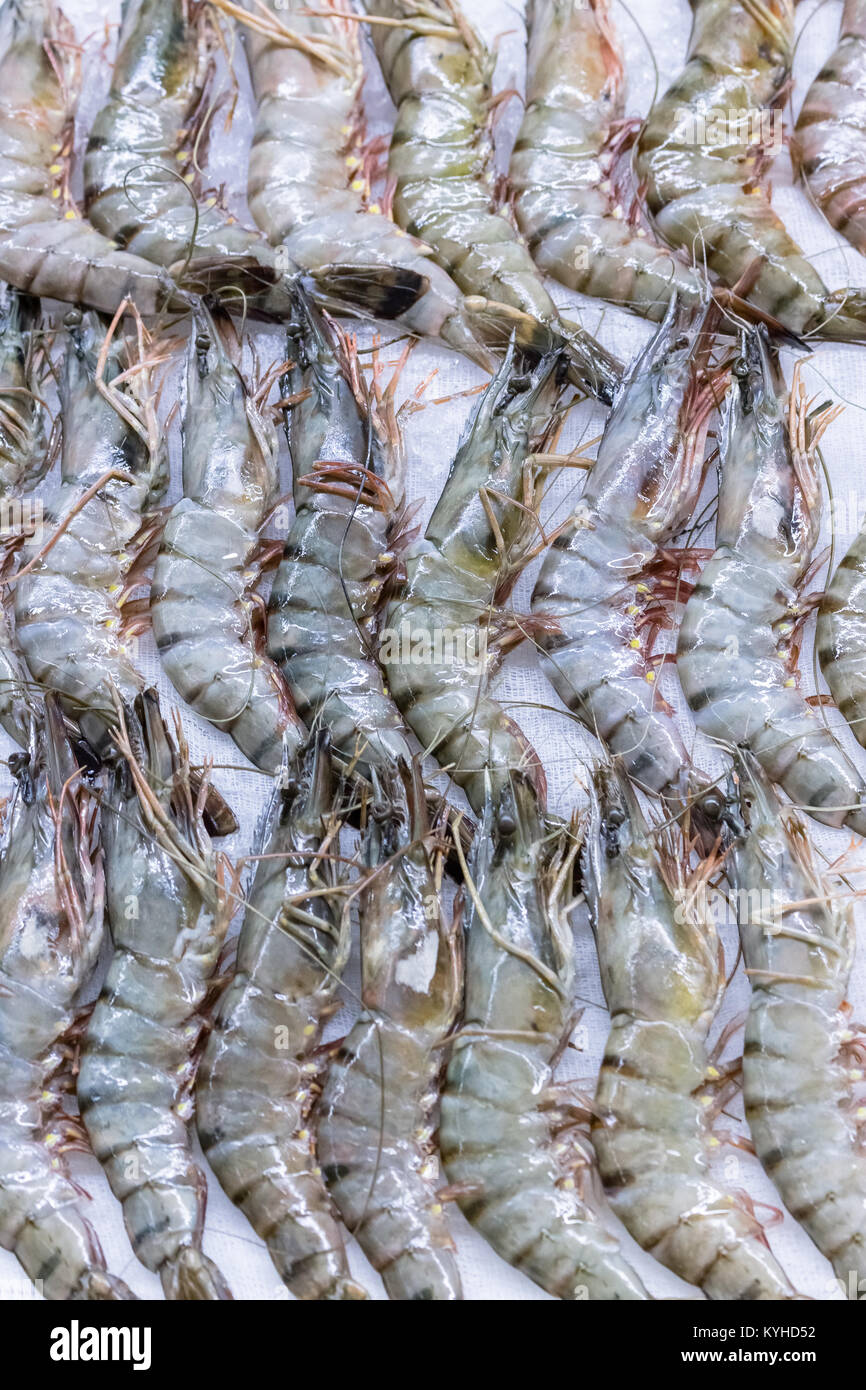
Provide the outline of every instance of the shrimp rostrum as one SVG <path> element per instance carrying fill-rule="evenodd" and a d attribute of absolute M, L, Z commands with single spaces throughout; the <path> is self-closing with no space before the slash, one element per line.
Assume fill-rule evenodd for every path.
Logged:
<path fill-rule="evenodd" d="M 468 895 L 464 1020 L 455 1037 L 441 1105 L 440 1148 L 450 1182 L 464 1215 L 503 1258 L 553 1295 L 569 1300 L 644 1300 L 650 1296 L 619 1251 L 619 1242 L 600 1217 L 580 1098 L 554 1080 L 553 1070 L 573 1027 L 574 942 L 567 909 L 577 843 L 568 829 L 549 840 L 535 791 L 521 772 L 492 781 L 466 875 Z"/>
<path fill-rule="evenodd" d="M 717 275 L 732 290 L 741 284 L 751 304 L 795 334 L 847 341 L 866 340 L 866 297 L 861 290 L 830 291 L 773 210 L 763 174 L 781 142 L 781 106 L 790 78 L 793 50 L 794 0 L 692 0 L 693 23 L 686 65 L 669 90 L 653 105 L 638 141 L 634 165 L 657 229 L 667 242 Z"/>
<path fill-rule="evenodd" d="M 102 812 L 107 911 L 115 952 L 82 1043 L 77 1093 L 81 1115 L 92 1147 L 123 1210 L 125 1225 L 135 1253 L 146 1267 L 159 1274 L 167 1298 L 207 1300 L 232 1297 L 221 1274 L 201 1250 L 207 1191 L 205 1174 L 193 1158 L 189 1128 L 193 1110 L 192 1091 L 205 1023 L 202 1012 L 233 906 L 202 825 L 204 789 L 192 800 L 187 749 L 174 747 L 162 720 L 155 691 L 147 691 L 138 700 L 127 729 L 114 736 L 123 753 L 112 773 Z"/>
<path fill-rule="evenodd" d="M 392 1300 L 453 1300 L 463 1297 L 454 1251 L 436 1189 L 438 1170 L 433 1148 L 434 1118 L 443 1053 L 459 1007 L 461 988 L 459 919 L 448 922 L 441 899 L 444 842 L 430 826 L 420 764 L 399 764 L 399 777 L 374 777 L 379 794 L 370 808 L 363 855 L 368 875 L 361 897 L 362 1013 L 330 1063 L 318 1111 L 318 1152 L 325 1179 L 345 1223 L 380 1274 Z"/>
<path fill-rule="evenodd" d="M 0 869 L 0 1244 L 12 1252 L 48 1300 L 121 1300 L 135 1297 L 122 1282 L 109 1274 L 95 1233 L 81 1211 L 81 1191 L 65 1172 L 64 1151 L 82 1144 L 62 1103 L 64 1066 L 74 1041 L 81 1004 L 98 959 L 103 935 L 103 881 L 94 803 L 83 787 L 65 735 L 63 718 L 53 696 L 47 697 L 38 746 L 9 760 L 18 785 L 4 828 Z"/>
<path fill-rule="evenodd" d="M 727 815 L 731 838 L 726 871 L 736 895 L 744 961 L 752 991 L 746 1025 L 742 1069 L 745 1112 L 757 1154 L 789 1210 L 829 1260 L 849 1297 L 860 1298 L 866 1271 L 866 1156 L 863 1149 L 863 1104 L 856 1094 L 864 1050 L 863 1028 L 851 1023 L 845 999 L 855 948 L 853 902 L 819 872 L 803 823 L 790 808 L 782 806 L 757 762 L 745 753 L 737 759 L 737 785 L 730 788 Z"/>
<path fill-rule="evenodd" d="M 652 577 L 648 567 L 665 561 L 665 547 L 690 518 L 705 476 L 705 437 L 716 398 L 723 391 L 724 373 L 709 370 L 714 308 L 705 314 L 681 306 L 672 298 L 665 320 L 645 349 L 633 361 L 615 399 L 588 481 L 567 525 L 557 531 L 538 577 L 532 599 L 533 616 L 544 620 L 536 634 L 542 669 L 566 705 L 618 756 L 641 787 L 662 797 L 673 814 L 683 811 L 700 782 L 657 686 L 657 672 L 644 649 L 656 627 L 669 623 L 663 601 L 677 595 L 683 582 L 674 570 Z"/>
<path fill-rule="evenodd" d="M 281 1279 L 300 1300 L 352 1300 L 367 1296 L 351 1278 L 340 1228 L 323 1180 L 309 1118 L 321 1065 L 316 1049 L 326 1017 L 332 1008 L 349 949 L 350 915 L 336 866 L 342 790 L 334 784 L 328 734 L 318 733 L 291 768 L 269 839 L 256 867 L 238 943 L 236 972 L 222 1000 L 199 1068 L 196 1096 L 196 1118 L 202 1147 L 223 1188 L 264 1240 Z"/>
<path fill-rule="evenodd" d="M 685 696 L 700 731 L 724 745 L 749 747 L 769 776 L 799 807 L 826 824 L 866 834 L 866 784 L 836 737 L 799 689 L 796 666 L 804 607 L 801 593 L 820 526 L 821 502 L 816 446 L 839 407 L 828 407 L 813 415 L 797 366 L 788 400 L 776 355 L 761 328 L 745 332 L 727 405 L 723 436 L 715 553 L 703 568 L 686 605 L 678 638 L 677 669 Z"/>
<path fill-rule="evenodd" d="M 604 1185 L 614 1210 L 640 1245 L 685 1280 L 702 1288 L 709 1298 L 727 1300 L 786 1300 L 798 1297 L 771 1252 L 749 1200 L 719 1184 L 711 1172 L 712 1120 L 727 1097 L 713 1079 L 724 1075 L 713 1065 L 707 1039 L 723 995 L 725 976 L 721 946 L 707 904 L 707 864 L 689 876 L 685 848 L 647 824 L 625 776 L 613 765 L 601 764 L 595 772 L 593 800 L 583 855 L 583 884 L 596 937 L 601 975 L 611 1022 L 596 1093 L 592 1136 Z"/>

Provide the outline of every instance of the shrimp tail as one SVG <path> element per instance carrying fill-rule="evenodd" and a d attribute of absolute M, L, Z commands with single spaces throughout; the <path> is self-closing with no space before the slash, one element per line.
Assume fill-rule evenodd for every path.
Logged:
<path fill-rule="evenodd" d="M 122 1280 L 102 1269 L 94 1268 L 86 1271 L 80 1282 L 78 1291 L 70 1296 L 70 1301 L 138 1301 L 138 1297 Z"/>
<path fill-rule="evenodd" d="M 312 283 L 314 296 L 319 306 L 339 313 L 362 313 L 371 317 L 389 320 L 398 318 L 409 310 L 429 289 L 429 278 L 409 268 L 401 266 L 367 268 L 362 265 L 342 265 L 332 264 L 307 273 Z"/>
<path fill-rule="evenodd" d="M 230 1300 L 234 1297 L 216 1265 L 200 1251 L 190 1247 L 183 1247 L 175 1256 L 164 1263 L 159 1272 L 166 1299 L 174 1301 L 211 1301 Z"/>

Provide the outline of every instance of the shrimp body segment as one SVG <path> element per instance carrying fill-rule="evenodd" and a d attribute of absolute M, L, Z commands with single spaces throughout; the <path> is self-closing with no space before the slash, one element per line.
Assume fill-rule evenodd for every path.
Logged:
<path fill-rule="evenodd" d="M 115 334 L 106 339 L 106 325 L 95 313 L 73 310 L 67 315 L 68 343 L 60 385 L 63 432 L 60 481 L 46 499 L 43 519 L 45 536 L 35 535 L 22 549 L 22 569 L 14 583 L 14 609 L 17 639 L 33 678 L 44 688 L 59 691 L 65 707 L 97 750 L 107 748 L 115 718 L 115 695 L 130 705 L 143 685 L 132 659 L 130 639 L 140 628 L 138 614 L 126 603 L 148 566 L 155 519 L 146 515 L 167 484 L 167 454 L 155 421 L 151 368 L 145 356 Z"/>
<path fill-rule="evenodd" d="M 724 432 L 715 553 L 702 570 L 685 609 L 678 639 L 677 672 L 699 730 L 725 745 L 748 746 L 770 778 L 799 806 L 820 821 L 866 834 L 866 785 L 830 729 L 796 686 L 798 589 L 810 561 L 820 525 L 820 494 L 815 447 L 833 413 L 832 409 L 809 421 L 805 389 L 796 375 L 786 409 L 783 378 L 762 330 L 747 332 L 728 403 Z"/>
<path fill-rule="evenodd" d="M 510 307 L 515 316 L 506 314 L 506 337 L 512 322 L 520 348 L 540 354 L 564 345 L 575 381 L 609 404 L 622 366 L 583 329 L 560 316 L 527 249 L 508 216 L 494 209 L 490 132 L 493 58 L 454 0 L 378 0 L 371 13 L 406 22 L 406 28 L 371 24 L 371 34 L 397 113 L 389 157 L 389 174 L 395 182 L 394 215 L 403 229 L 421 238 L 467 296 L 478 297 Z"/>
<path fill-rule="evenodd" d="M 609 13 L 609 0 L 532 0 L 527 15 L 529 38 L 525 113 L 510 160 L 509 179 L 518 226 L 538 268 L 572 289 L 608 301 L 657 321 L 662 319 L 673 291 L 683 304 L 697 305 L 702 297 L 702 274 L 629 223 L 617 201 L 609 176 L 614 155 L 609 148 L 614 126 L 624 115 L 623 64 Z"/>
<path fill-rule="evenodd" d="M 188 353 L 183 424 L 183 496 L 168 516 L 154 569 L 151 597 L 151 622 L 164 669 L 181 697 L 201 716 L 229 735 L 255 766 L 273 774 L 299 747 L 303 732 L 283 677 L 274 663 L 259 651 L 251 592 L 258 575 L 259 532 L 273 505 L 277 493 L 276 432 L 236 368 L 218 326 L 205 309 L 196 309 Z"/>
<path fill-rule="evenodd" d="M 367 1296 L 350 1277 L 341 1232 L 323 1181 L 308 1118 L 320 1065 L 315 1056 L 323 1023 L 332 1006 L 349 950 L 349 916 L 340 903 L 333 864 L 338 826 L 334 820 L 335 798 L 327 734 L 320 733 L 294 766 L 289 788 L 282 794 L 278 814 L 253 880 L 239 940 L 236 973 L 224 996 L 198 1072 L 196 1117 L 203 1150 L 222 1186 L 264 1240 L 281 1278 L 299 1299 L 351 1300 Z"/>
<path fill-rule="evenodd" d="M 328 265 L 352 264 L 373 280 L 400 268 L 427 280 L 427 290 L 397 318 L 409 333 L 439 338 L 487 368 L 491 362 L 455 283 L 431 257 L 430 249 L 403 231 L 373 205 L 366 207 L 368 187 L 356 148 L 360 122 L 359 103 L 364 70 L 357 24 L 340 17 L 335 4 L 333 14 L 304 15 L 304 0 L 268 1 L 280 28 L 271 36 L 254 28 L 245 29 L 244 38 L 257 108 L 248 179 L 248 203 L 254 220 L 273 245 L 282 245 L 294 263 L 313 274 Z M 252 18 L 262 15 L 262 5 L 248 5 Z M 329 10 L 330 2 L 315 8 Z"/>
<path fill-rule="evenodd" d="M 410 757 L 402 716 L 384 686 L 382 671 L 376 659 L 378 627 L 387 585 L 396 564 L 395 545 L 402 505 L 403 470 L 398 439 L 383 442 L 376 427 L 377 406 L 370 400 L 366 422 L 354 392 L 361 387 L 357 356 L 344 338 L 338 352 L 330 327 L 299 300 L 297 321 L 289 333 L 287 355 L 295 364 L 284 383 L 284 395 L 298 400 L 287 420 L 296 508 L 268 604 L 268 652 L 287 680 L 299 714 L 311 728 L 319 720 L 330 732 L 335 757 L 367 774 L 371 766 L 394 768 L 397 759 Z"/>
<path fill-rule="evenodd" d="M 772 150 L 780 144 L 781 106 L 790 76 L 793 48 L 794 0 L 692 0 L 693 25 L 685 69 L 651 110 L 637 143 L 635 168 L 660 235 L 698 264 L 704 264 L 729 288 L 750 281 L 749 302 L 793 332 L 849 341 L 866 340 L 866 298 L 861 290 L 830 292 L 774 211 L 762 178 Z"/>
<path fill-rule="evenodd" d="M 189 301 L 168 274 L 139 256 L 127 253 L 80 215 L 68 192 L 68 165 L 72 142 L 72 114 L 69 108 L 70 90 L 76 81 L 69 60 L 74 48 L 73 35 L 53 0 L 18 0 L 5 6 L 0 25 L 8 39 L 0 66 L 0 278 L 33 295 L 84 304 L 111 314 L 128 298 L 133 298 L 141 314 L 148 317 L 164 309 L 183 311 Z"/>
<path fill-rule="evenodd" d="M 440 898 L 442 853 L 429 824 L 420 767 L 400 764 L 400 779 L 383 780 L 380 800 L 372 807 L 364 857 L 371 874 L 361 902 L 362 991 L 363 1011 L 330 1064 L 318 1113 L 319 1162 L 344 1222 L 379 1271 L 391 1299 L 452 1301 L 462 1297 L 454 1250 L 436 1188 L 438 1172 L 432 1141 L 443 1051 L 460 1003 L 459 926 L 447 924 Z"/>
<path fill-rule="evenodd" d="M 821 599 L 816 630 L 816 646 L 821 668 L 835 702 L 859 742 L 866 745 L 866 522 L 864 522 L 849 549 L 840 562 Z"/>
<path fill-rule="evenodd" d="M 484 805 L 489 777 L 497 786 L 513 770 L 524 768 L 532 775 L 543 799 L 544 770 L 520 729 L 487 690 L 508 643 L 523 637 L 523 628 L 496 630 L 501 618 L 490 610 L 512 585 L 528 539 L 534 539 L 533 514 L 540 477 L 528 461 L 534 413 L 548 409 L 558 361 L 544 358 L 528 376 L 516 366 L 510 350 L 480 401 L 457 452 L 448 479 L 423 537 L 409 546 L 406 556 L 406 581 L 387 609 L 380 655 L 394 699 L 423 747 L 445 766 L 478 812 Z"/>
<path fill-rule="evenodd" d="M 81 1193 L 65 1173 L 62 1154 L 71 1139 L 69 1115 L 61 1109 L 57 1077 L 72 1038 L 77 1013 L 98 960 L 103 934 L 103 879 L 94 809 L 82 790 L 64 733 L 62 715 L 50 695 L 40 724 L 38 752 L 13 755 L 18 788 L 4 827 L 0 870 L 0 1245 L 15 1254 L 25 1271 L 49 1300 L 127 1300 L 135 1296 L 108 1272 L 95 1233 L 81 1211 Z"/>
<path fill-rule="evenodd" d="M 786 1300 L 798 1297 L 771 1253 L 758 1220 L 738 1195 L 724 1189 L 711 1174 L 708 1156 L 712 1139 L 713 1093 L 707 1081 L 718 1072 L 712 1067 L 707 1038 L 724 992 L 724 962 L 712 919 L 699 908 L 704 894 L 693 891 L 674 860 L 683 848 L 658 846 L 623 775 L 603 764 L 596 772 L 594 800 L 583 858 L 583 882 L 596 936 L 602 982 L 612 1022 L 596 1091 L 592 1136 L 603 1181 L 614 1210 L 639 1244 L 682 1278 L 702 1288 L 708 1298 L 727 1300 Z"/>
<path fill-rule="evenodd" d="M 792 142 L 792 158 L 803 176 L 811 195 L 830 223 L 862 253 L 866 251 L 866 3 L 862 0 L 845 0 L 837 47 L 810 87 L 800 112 Z"/>
<path fill-rule="evenodd" d="M 115 950 L 102 991 L 89 1022 L 83 1044 L 77 1088 L 80 1110 L 93 1149 L 123 1207 L 124 1221 L 135 1253 L 145 1266 L 160 1275 L 167 1298 L 207 1300 L 232 1297 L 220 1273 L 201 1250 L 207 1190 L 205 1174 L 193 1158 L 189 1129 L 197 1048 L 204 1027 L 201 1010 L 232 910 L 220 901 L 216 866 L 190 792 L 187 754 L 174 749 L 161 718 L 155 692 L 149 691 L 137 702 L 136 713 L 143 750 L 126 748 L 136 763 L 120 762 L 114 770 L 103 813 L 107 909 Z"/>
<path fill-rule="evenodd" d="M 857 1031 L 849 1026 L 845 997 L 856 944 L 851 902 L 840 899 L 818 873 L 804 827 L 795 814 L 783 807 L 755 761 L 744 757 L 738 763 L 738 802 L 732 804 L 734 833 L 727 871 L 736 892 L 744 959 L 752 990 L 744 1040 L 743 1091 L 745 1111 L 757 1153 L 788 1209 L 830 1261 L 846 1292 L 866 1276 L 866 1161 L 862 1146 L 862 1103 L 858 1112 L 852 1078 L 863 1050 Z"/>
<path fill-rule="evenodd" d="M 671 302 L 665 320 L 643 352 L 632 363 L 609 416 L 596 459 L 570 525 L 556 535 L 537 580 L 532 601 L 533 614 L 546 620 L 538 634 L 541 667 L 564 702 L 611 750 L 620 755 L 629 774 L 646 790 L 662 795 L 675 811 L 686 802 L 695 777 L 689 756 L 657 691 L 656 671 L 641 658 L 641 634 L 655 606 L 650 584 L 643 581 L 648 566 L 691 515 L 705 475 L 704 440 L 715 394 L 697 360 L 702 357 L 702 316 Z"/>
<path fill-rule="evenodd" d="M 464 1020 L 453 1045 L 441 1107 L 440 1149 L 463 1214 L 502 1257 L 550 1293 L 564 1299 L 644 1300 L 650 1297 L 592 1204 L 593 1181 L 581 1185 L 577 1174 L 589 1164 L 566 1092 L 553 1083 L 553 1068 L 572 1028 L 571 999 L 574 971 L 573 938 L 565 904 L 574 855 L 548 843 L 535 791 L 521 774 L 514 774 L 489 796 L 474 844 L 471 871 L 474 887 L 468 912 Z"/>

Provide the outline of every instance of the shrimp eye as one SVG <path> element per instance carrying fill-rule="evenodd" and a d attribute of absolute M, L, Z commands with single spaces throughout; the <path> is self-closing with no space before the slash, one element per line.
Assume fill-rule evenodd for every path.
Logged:
<path fill-rule="evenodd" d="M 516 822 L 512 816 L 506 813 L 500 816 L 498 822 L 498 828 L 501 836 L 509 838 L 516 832 Z"/>
<path fill-rule="evenodd" d="M 79 308 L 75 307 L 67 312 L 63 319 L 64 326 L 71 328 L 79 326 L 82 322 L 83 317 L 82 312 Z"/>
<path fill-rule="evenodd" d="M 606 820 L 609 827 L 616 829 L 623 825 L 626 819 L 625 813 L 620 807 L 614 807 L 608 814 Z"/>
<path fill-rule="evenodd" d="M 717 795 L 713 794 L 709 794 L 702 799 L 701 806 L 707 816 L 712 820 L 718 820 L 722 814 L 723 806 L 722 799 Z"/>
<path fill-rule="evenodd" d="M 195 346 L 198 353 L 205 353 L 209 350 L 211 343 L 209 334 L 203 331 L 196 334 Z"/>

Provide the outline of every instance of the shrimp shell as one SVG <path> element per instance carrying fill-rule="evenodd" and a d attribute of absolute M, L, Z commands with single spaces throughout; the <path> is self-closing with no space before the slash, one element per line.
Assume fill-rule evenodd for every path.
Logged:
<path fill-rule="evenodd" d="M 862 253 L 866 251 L 866 0 L 846 0 L 840 26 L 838 45 L 810 87 L 800 111 L 791 145 L 791 157 L 806 183 L 810 194 L 829 222 Z"/>
<path fill-rule="evenodd" d="M 80 1110 L 93 1150 L 123 1208 L 124 1222 L 135 1254 L 147 1268 L 159 1274 L 168 1299 L 231 1299 L 231 1294 L 219 1270 L 201 1251 L 207 1191 L 205 1173 L 193 1159 L 189 1126 L 198 1049 L 204 1025 L 201 1012 L 232 911 L 221 894 L 216 865 L 190 793 L 188 755 L 174 749 L 160 715 L 156 693 L 150 690 L 136 702 L 136 742 L 143 742 L 142 762 L 117 764 L 103 809 L 107 909 L 115 950 L 83 1041 L 77 1087 Z"/>
<path fill-rule="evenodd" d="M 442 850 L 430 828 L 420 765 L 400 765 L 401 788 L 396 778 L 383 779 L 378 800 L 372 807 L 364 854 L 371 875 L 361 901 L 362 1012 L 330 1065 L 318 1111 L 318 1152 L 324 1175 L 343 1220 L 380 1274 L 391 1299 L 453 1301 L 463 1297 L 453 1247 L 435 1187 L 437 1168 L 433 1153 L 431 1112 L 436 1103 L 443 1052 L 459 1007 L 461 986 L 459 922 L 448 924 L 440 901 Z"/>
<path fill-rule="evenodd" d="M 784 381 L 763 329 L 746 332 L 725 419 L 715 553 L 702 570 L 684 610 L 678 642 L 676 671 L 699 730 L 724 744 L 749 747 L 768 775 L 800 807 L 820 821 L 866 834 L 866 784 L 831 730 L 798 689 L 794 672 L 797 649 L 795 622 L 801 586 L 820 528 L 820 493 L 814 447 L 835 412 L 827 409 L 807 424 L 808 404 L 797 368 L 787 409 L 784 402 Z"/>
<path fill-rule="evenodd" d="M 349 950 L 349 915 L 337 898 L 338 888 L 331 855 L 336 849 L 334 811 L 338 796 L 333 788 L 328 734 L 323 731 L 308 744 L 283 795 L 270 839 L 256 869 L 239 940 L 236 973 L 223 998 L 199 1068 L 196 1116 L 202 1147 L 226 1194 L 236 1203 L 265 1242 L 281 1278 L 299 1299 L 353 1300 L 367 1296 L 351 1279 L 341 1233 L 324 1185 L 308 1123 L 313 1081 L 320 1068 L 315 1053 L 323 1022 L 331 1008 Z"/>
<path fill-rule="evenodd" d="M 793 332 L 846 341 L 866 341 L 866 294 L 848 289 L 830 292 L 774 211 L 762 177 L 769 159 L 765 120 L 775 120 L 789 82 L 793 48 L 794 0 L 692 0 L 693 24 L 685 69 L 651 110 L 636 146 L 635 167 L 658 231 L 668 243 L 709 268 L 730 288 L 751 278 L 748 301 Z M 760 131 L 754 132 L 755 117 L 762 122 Z"/>
<path fill-rule="evenodd" d="M 513 774 L 490 792 L 474 843 L 471 872 L 474 885 L 467 921 L 464 1022 L 455 1039 L 441 1104 L 440 1149 L 463 1213 L 501 1256 L 550 1293 L 565 1299 L 642 1300 L 650 1296 L 620 1253 L 618 1243 L 594 1210 L 592 1174 L 583 1186 L 575 1180 L 588 1161 L 565 1099 L 553 1082 L 553 1068 L 570 1032 L 575 947 L 564 901 L 575 855 L 549 843 L 534 790 L 520 774 Z"/>
<path fill-rule="evenodd" d="M 609 12 L 609 0 L 530 0 L 527 11 L 528 47 L 525 113 L 512 153 L 508 175 L 518 227 L 538 268 L 576 291 L 606 300 L 656 321 L 664 318 L 672 291 L 683 304 L 698 305 L 704 296 L 703 276 L 631 224 L 611 187 L 612 135 L 624 112 L 622 60 Z"/>
<path fill-rule="evenodd" d="M 821 598 L 816 629 L 816 647 L 822 671 L 835 702 L 858 741 L 866 747 L 866 596 L 866 520 L 840 563 Z"/>
<path fill-rule="evenodd" d="M 103 878 L 94 811 L 80 784 L 57 704 L 48 696 L 34 749 L 10 759 L 19 786 L 4 827 L 0 860 L 0 1244 L 15 1255 L 48 1300 L 129 1300 L 135 1297 L 123 1283 L 109 1274 L 95 1233 L 81 1211 L 81 1192 L 66 1174 L 62 1156 L 71 1117 L 59 1108 L 55 1077 L 64 1060 L 64 1044 L 72 1034 L 81 1000 L 98 960 L 103 937 Z"/>
<path fill-rule="evenodd" d="M 612 1022 L 596 1091 L 592 1136 L 602 1178 L 613 1209 L 639 1244 L 679 1276 L 703 1289 L 709 1298 L 728 1300 L 787 1300 L 799 1297 L 769 1250 L 760 1222 L 739 1195 L 722 1188 L 711 1175 L 708 1159 L 713 1111 L 708 1037 L 725 985 L 723 955 L 713 922 L 674 861 L 682 847 L 657 845 L 623 774 L 602 764 L 595 772 L 593 806 L 583 854 L 583 882 L 596 936 L 601 978 Z"/>

